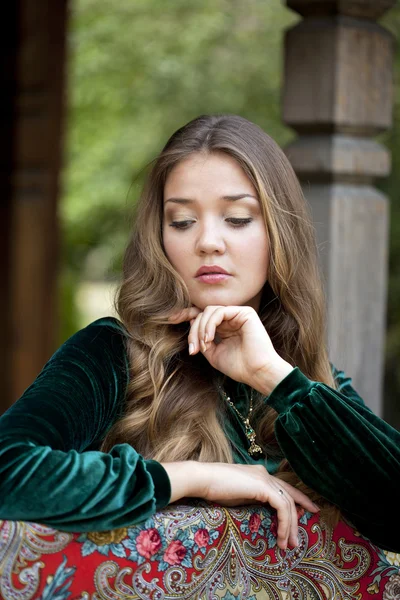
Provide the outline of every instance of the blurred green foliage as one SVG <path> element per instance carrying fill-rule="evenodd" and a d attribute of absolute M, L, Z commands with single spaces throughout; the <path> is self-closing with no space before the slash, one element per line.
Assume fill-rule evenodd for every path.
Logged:
<path fill-rule="evenodd" d="M 120 272 L 123 251 L 127 240 L 131 210 L 143 182 L 143 169 L 158 153 L 174 130 L 200 114 L 216 112 L 238 113 L 256 122 L 283 145 L 293 136 L 280 120 L 280 87 L 282 72 L 282 37 L 284 28 L 297 21 L 297 17 L 277 0 L 266 2 L 262 0 L 198 0 L 188 3 L 184 0 L 172 0 L 167 3 L 157 0 L 119 0 L 117 5 L 110 0 L 74 0 L 69 26 L 68 99 L 63 197 L 60 208 L 62 235 L 62 271 L 60 275 L 61 343 L 81 326 L 79 311 L 75 301 L 77 289 L 81 280 L 116 280 Z"/>
<path fill-rule="evenodd" d="M 62 232 L 62 271 L 60 275 L 61 343 L 81 326 L 79 311 L 75 302 L 77 287 L 82 280 L 117 280 L 120 272 L 122 256 L 127 240 L 131 210 L 142 184 L 144 167 L 155 157 L 173 131 L 201 113 L 237 113 L 257 123 L 283 146 L 295 136 L 281 121 L 280 94 L 283 70 L 283 31 L 299 20 L 298 15 L 288 10 L 280 0 L 170 0 L 166 2 L 162 0 L 73 0 L 69 26 L 68 105 L 63 196 L 60 208 Z M 380 186 L 391 198 L 390 280 L 388 315 L 387 355 L 389 394 L 400 394 L 400 276 L 400 107 L 400 84 L 396 80 L 395 119 L 393 130 L 383 136 L 392 153 L 393 161 L 392 175 Z M 383 20 L 384 25 L 400 37 L 400 7 L 395 7 Z M 397 50 L 395 75 L 400 74 L 400 54 Z"/>
<path fill-rule="evenodd" d="M 69 107 L 66 144 L 66 165 L 64 177 L 64 195 L 61 205 L 66 264 L 85 278 L 100 279 L 119 270 L 119 264 L 128 229 L 127 214 L 141 186 L 143 167 L 156 156 L 174 130 L 201 113 L 220 112 L 239 113 L 256 122 L 283 145 L 293 134 L 280 123 L 280 82 L 282 70 L 282 34 L 285 27 L 296 21 L 295 15 L 283 7 L 279 0 L 267 2 L 261 0 L 235 1 L 215 0 L 199 1 L 173 0 L 167 3 L 160 0 L 119 0 L 117 4 L 109 0 L 76 0 L 72 5 L 69 39 L 70 56 L 68 73 Z M 99 258 L 90 260 L 90 269 L 85 268 L 88 255 L 93 253 Z M 136 181 L 130 190 L 133 175 Z"/>

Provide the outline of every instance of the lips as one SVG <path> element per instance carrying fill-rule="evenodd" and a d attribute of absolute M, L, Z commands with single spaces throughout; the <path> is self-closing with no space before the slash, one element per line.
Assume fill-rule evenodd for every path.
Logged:
<path fill-rule="evenodd" d="M 220 267 L 216 265 L 212 265 L 208 266 L 204 265 L 197 271 L 196 276 L 197 277 L 206 274 L 223 274 L 230 275 L 227 271 Z"/>

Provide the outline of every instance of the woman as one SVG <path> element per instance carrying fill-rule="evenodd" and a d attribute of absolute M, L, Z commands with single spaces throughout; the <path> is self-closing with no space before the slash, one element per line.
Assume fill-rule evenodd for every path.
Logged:
<path fill-rule="evenodd" d="M 258 126 L 236 115 L 200 116 L 173 134 L 152 167 L 137 207 L 134 229 L 126 251 L 116 307 L 121 320 L 103 317 L 75 334 L 59 348 L 21 398 L 0 418 L 0 515 L 2 519 L 35 521 L 68 531 L 105 530 L 136 523 L 180 498 L 193 496 L 231 506 L 249 503 L 268 503 L 278 511 L 278 547 L 298 544 L 296 504 L 314 513 L 321 507 L 324 516 L 333 521 L 343 515 L 376 544 L 391 550 L 400 549 L 398 522 L 389 507 L 399 504 L 400 434 L 371 412 L 350 385 L 350 379 L 328 362 L 325 305 L 312 222 L 297 179 L 283 152 Z"/>

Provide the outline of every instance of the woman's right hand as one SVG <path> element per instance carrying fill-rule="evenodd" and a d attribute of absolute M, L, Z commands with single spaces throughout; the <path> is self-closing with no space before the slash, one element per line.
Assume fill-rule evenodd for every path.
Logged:
<path fill-rule="evenodd" d="M 263 465 L 249 465 L 218 463 L 204 463 L 193 461 L 172 463 L 162 463 L 170 478 L 172 491 L 171 503 L 183 497 L 197 497 L 226 506 L 238 506 L 248 504 L 262 504 L 267 503 L 277 510 L 278 525 L 277 536 L 277 543 L 280 548 L 286 549 L 290 543 L 293 547 L 298 545 L 298 521 L 296 504 L 313 513 L 318 512 L 318 508 L 306 495 L 289 484 L 269 474 Z"/>

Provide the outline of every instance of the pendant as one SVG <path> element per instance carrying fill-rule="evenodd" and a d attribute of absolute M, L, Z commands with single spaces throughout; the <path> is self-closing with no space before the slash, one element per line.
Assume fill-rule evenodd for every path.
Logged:
<path fill-rule="evenodd" d="M 250 455 L 254 455 L 260 453 L 262 453 L 262 448 L 256 444 L 252 441 L 250 446 L 248 450 L 248 452 Z"/>
<path fill-rule="evenodd" d="M 262 449 L 259 445 L 255 443 L 256 435 L 254 431 L 250 426 L 246 424 L 246 435 L 250 442 L 251 442 L 248 452 L 251 456 L 258 453 L 262 453 Z"/>

